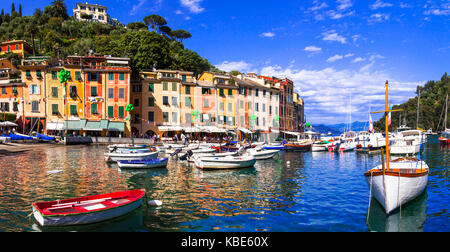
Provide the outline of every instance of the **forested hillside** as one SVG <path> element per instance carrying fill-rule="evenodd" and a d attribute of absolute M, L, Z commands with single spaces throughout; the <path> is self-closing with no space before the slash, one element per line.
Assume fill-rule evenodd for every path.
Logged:
<path fill-rule="evenodd" d="M 450 77 L 445 73 L 439 81 L 429 81 L 423 86 L 417 86 L 416 97 L 410 99 L 406 102 L 402 104 L 393 106 L 393 109 L 402 109 L 405 111 L 399 112 L 392 112 L 392 122 L 390 128 L 394 130 L 399 126 L 399 120 L 401 120 L 400 124 L 404 124 L 406 121 L 406 125 L 414 129 L 418 127 L 425 130 L 432 129 L 434 132 L 443 130 L 445 112 L 445 103 L 446 95 L 450 93 Z M 384 131 L 384 124 L 385 122 L 384 117 L 374 124 L 377 131 Z M 418 125 L 416 125 L 418 103 L 418 99 L 419 89 L 420 91 L 420 100 Z M 447 116 L 447 128 L 450 127 L 450 116 Z"/>
<path fill-rule="evenodd" d="M 50 6 L 36 9 L 32 16 L 23 16 L 21 4 L 17 8 L 13 3 L 9 14 L 2 8 L 0 16 L 0 41 L 17 40 L 26 40 L 33 46 L 36 55 L 46 55 L 56 57 L 64 57 L 70 55 L 85 55 L 91 50 L 96 53 L 118 57 L 129 57 L 132 61 L 132 70 L 136 73 L 143 69 L 177 69 L 191 71 L 197 74 L 207 70 L 216 70 L 210 63 L 195 52 L 185 48 L 182 41 L 191 37 L 190 33 L 182 29 L 172 30 L 167 24 L 166 20 L 160 16 L 152 14 L 139 21 L 128 24 L 126 28 L 118 22 L 115 26 L 87 21 L 78 22 L 68 15 L 67 8 L 63 0 L 54 0 Z"/>

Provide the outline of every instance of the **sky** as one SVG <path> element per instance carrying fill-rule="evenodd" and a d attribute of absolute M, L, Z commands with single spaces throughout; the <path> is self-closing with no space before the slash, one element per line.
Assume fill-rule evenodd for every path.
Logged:
<path fill-rule="evenodd" d="M 192 33 L 192 38 L 184 41 L 185 47 L 196 52 L 218 68 L 227 71 L 255 72 L 262 75 L 287 77 L 294 81 L 295 89 L 304 100 L 306 121 L 312 124 L 326 124 L 345 123 L 350 121 L 368 121 L 370 111 L 384 110 L 385 81 L 389 81 L 389 101 L 393 104 L 400 104 L 415 96 L 416 88 L 430 80 L 439 80 L 450 68 L 450 0 L 409 1 L 403 0 L 329 0 L 279 0 L 275 1 L 231 0 L 89 0 L 88 2 L 107 6 L 109 15 L 124 24 L 139 21 L 151 14 L 162 15 L 172 29 L 184 29 Z M 2 8 L 9 13 L 11 3 L 22 4 L 24 15 L 31 15 L 35 9 L 49 5 L 51 1 L 2 0 Z M 78 1 L 66 0 L 69 16 Z M 373 115 L 376 121 L 382 115 Z"/>

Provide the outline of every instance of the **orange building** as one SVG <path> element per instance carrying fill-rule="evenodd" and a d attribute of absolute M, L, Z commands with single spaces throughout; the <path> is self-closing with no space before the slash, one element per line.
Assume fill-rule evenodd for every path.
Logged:
<path fill-rule="evenodd" d="M 0 111 L 8 113 L 16 113 L 16 119 L 21 118 L 23 114 L 23 108 L 22 104 L 23 98 L 23 87 L 24 83 L 22 83 L 20 71 L 7 59 L 1 59 L 0 62 Z M 21 129 L 21 125 L 19 125 L 19 132 Z"/>
<path fill-rule="evenodd" d="M 33 50 L 32 48 L 26 41 L 22 40 L 14 40 L 10 41 L 0 42 L 0 55 L 3 55 L 9 53 L 14 53 L 20 55 L 21 58 L 23 58 L 27 55 L 31 55 L 33 54 Z"/>

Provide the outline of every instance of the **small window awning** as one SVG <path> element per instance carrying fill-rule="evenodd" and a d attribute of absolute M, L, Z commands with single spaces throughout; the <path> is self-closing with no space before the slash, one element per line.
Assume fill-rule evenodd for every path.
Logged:
<path fill-rule="evenodd" d="M 65 121 L 64 125 L 64 129 L 69 130 L 83 130 L 85 126 L 87 120 L 76 120 L 72 121 Z"/>
<path fill-rule="evenodd" d="M 249 130 L 244 128 L 238 128 L 239 130 L 240 131 L 246 134 L 252 134 L 252 131 Z"/>
<path fill-rule="evenodd" d="M 48 122 L 46 125 L 46 129 L 49 130 L 64 130 L 64 122 Z"/>
<path fill-rule="evenodd" d="M 158 130 L 162 132 L 171 131 L 181 131 L 184 129 L 180 126 L 160 126 L 159 125 Z"/>
<path fill-rule="evenodd" d="M 89 131 L 102 131 L 101 125 L 100 123 L 102 122 L 98 121 L 87 121 L 86 126 L 85 124 L 84 130 Z"/>
<path fill-rule="evenodd" d="M 125 126 L 124 122 L 109 122 L 108 126 L 108 130 L 111 131 L 115 131 L 124 132 L 125 130 Z"/>

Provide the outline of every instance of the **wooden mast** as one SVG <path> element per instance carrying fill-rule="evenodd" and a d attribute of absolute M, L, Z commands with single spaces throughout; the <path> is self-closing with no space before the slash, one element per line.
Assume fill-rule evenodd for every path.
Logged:
<path fill-rule="evenodd" d="M 389 164 L 390 157 L 389 144 L 389 126 L 388 117 L 389 113 L 388 100 L 388 81 L 386 81 L 385 102 L 385 112 L 386 110 L 385 117 L 385 130 L 386 138 L 385 136 L 386 144 L 386 170 L 388 170 L 388 172 L 390 167 Z"/>

